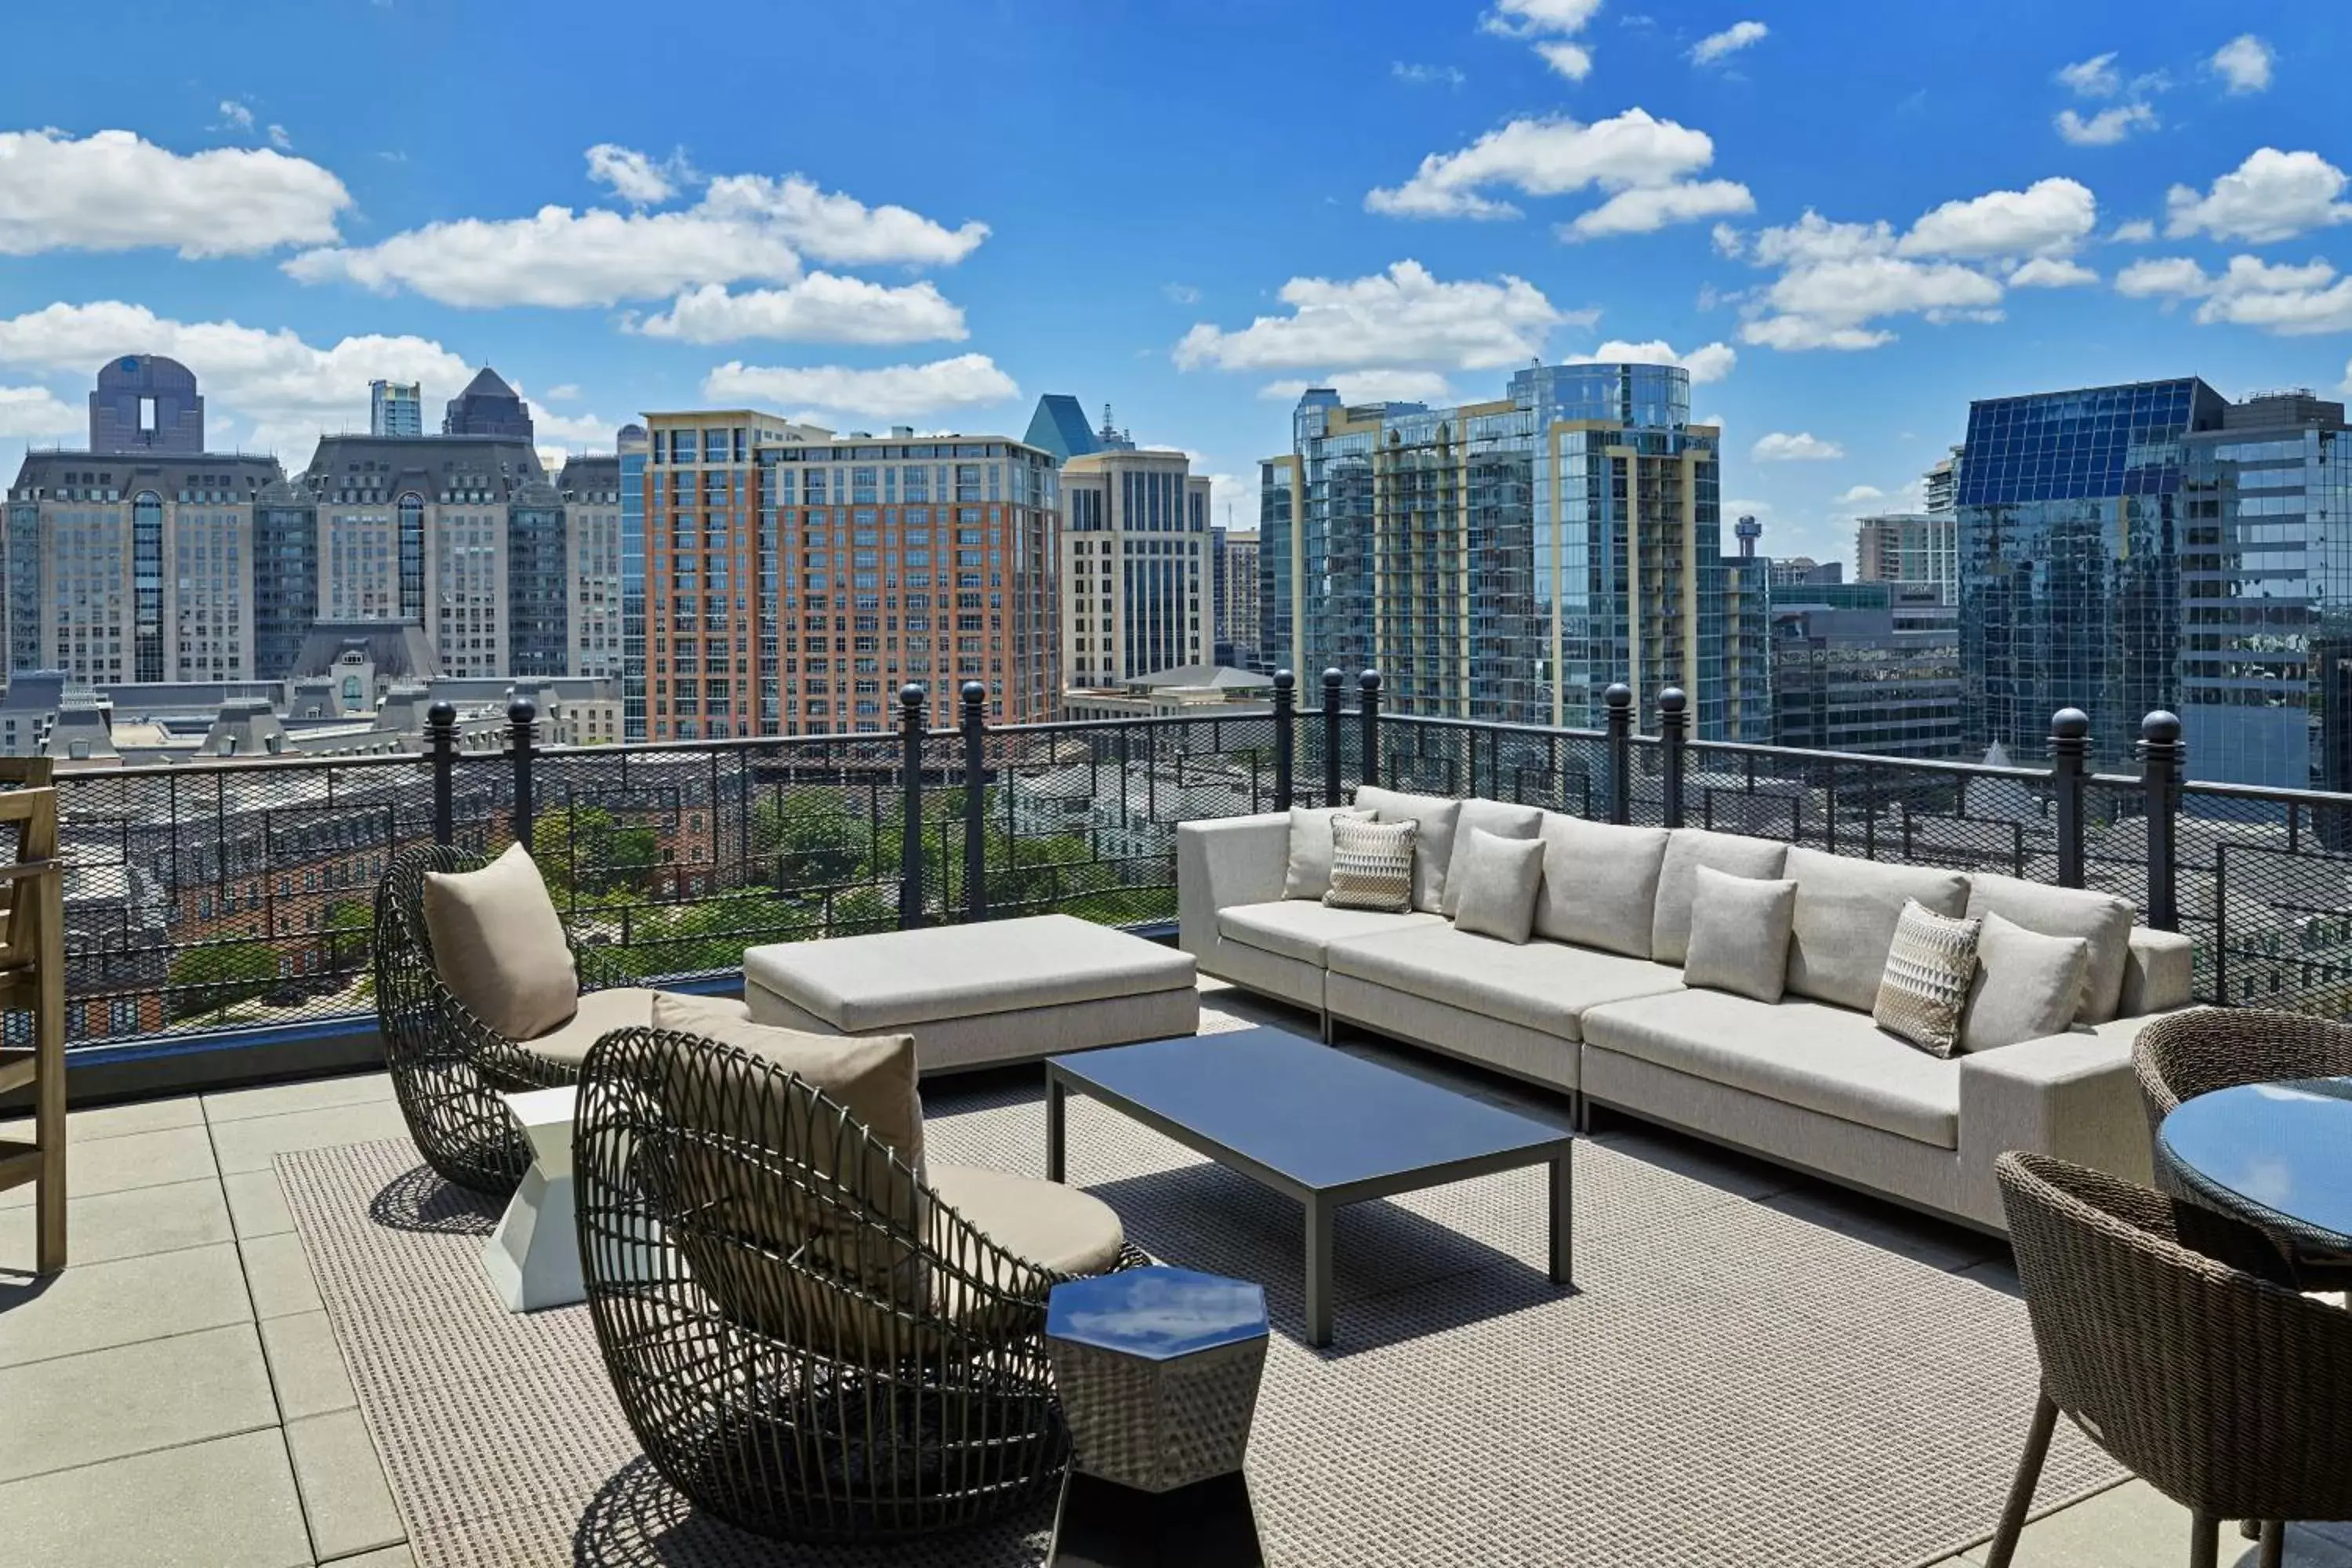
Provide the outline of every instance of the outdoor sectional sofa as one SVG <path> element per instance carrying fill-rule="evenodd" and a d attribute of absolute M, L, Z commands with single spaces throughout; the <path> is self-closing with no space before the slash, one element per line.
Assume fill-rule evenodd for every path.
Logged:
<path fill-rule="evenodd" d="M 1995 876 L 1870 861 L 1729 834 L 1606 825 L 1507 804 L 1405 795 L 1366 786 L 1356 805 L 1421 823 L 1411 912 L 1327 908 L 1318 899 L 1285 896 L 1292 823 L 1286 813 L 1181 824 L 1178 836 L 1180 942 L 1205 973 L 1323 1015 L 1370 1029 L 1612 1107 L 1990 1231 L 2005 1228 L 1993 1163 L 2004 1150 L 2031 1150 L 2147 1182 L 2148 1134 L 2131 1066 L 2132 1041 L 2148 1016 L 2189 1002 L 2191 950 L 2186 937 L 2140 927 L 2127 900 Z M 2089 942 L 2089 970 L 2076 1022 L 2064 1033 L 1940 1058 L 1876 1027 L 1869 1008 L 1899 914 L 1910 897 L 1948 914 L 1995 912 L 2026 930 Z M 1795 881 L 1796 911 L 1784 998 L 1776 1004 L 1683 983 L 1694 886 L 1699 866 L 1738 877 Z M 1474 826 L 1505 837 L 1547 840 L 1534 938 L 1523 945 L 1457 930 L 1443 914 L 1445 870 L 1457 833 Z"/>

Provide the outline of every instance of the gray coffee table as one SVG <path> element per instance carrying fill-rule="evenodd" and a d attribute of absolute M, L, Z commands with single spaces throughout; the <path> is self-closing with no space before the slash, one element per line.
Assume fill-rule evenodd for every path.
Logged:
<path fill-rule="evenodd" d="M 1555 1284 L 1571 1284 L 1571 1133 L 1285 1031 L 1262 1029 L 1147 1042 L 1048 1058 L 1047 1175 L 1066 1180 L 1065 1103 L 1071 1091 L 1089 1096 L 1267 1188 L 1297 1199 L 1306 1211 L 1305 1329 L 1309 1343 L 1330 1342 L 1334 1213 L 1337 1207 L 1536 1163 L 1549 1165 L 1549 1272 Z"/>

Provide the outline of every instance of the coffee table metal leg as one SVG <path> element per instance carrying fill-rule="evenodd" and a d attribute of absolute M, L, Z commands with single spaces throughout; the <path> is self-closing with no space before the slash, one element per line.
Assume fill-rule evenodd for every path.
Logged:
<path fill-rule="evenodd" d="M 1049 1069 L 1046 1138 L 1046 1176 L 1049 1181 L 1059 1183 L 1065 1181 L 1065 1107 L 1066 1089 L 1063 1080 Z"/>
<path fill-rule="evenodd" d="M 1305 1329 L 1309 1344 L 1319 1347 L 1329 1344 L 1331 1338 L 1333 1251 L 1333 1221 L 1335 1205 L 1320 1195 L 1309 1194 L 1305 1200 L 1306 1250 L 1304 1280 L 1305 1297 Z"/>
<path fill-rule="evenodd" d="M 1549 1163 L 1549 1273 L 1552 1282 L 1564 1286 L 1572 1285 L 1572 1170 L 1570 1153 L 1564 1152 Z"/>

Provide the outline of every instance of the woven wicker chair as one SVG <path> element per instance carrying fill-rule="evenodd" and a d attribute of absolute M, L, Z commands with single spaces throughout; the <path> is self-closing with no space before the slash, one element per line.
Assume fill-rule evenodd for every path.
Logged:
<path fill-rule="evenodd" d="M 591 1050 L 583 1072 L 573 1148 L 580 1248 L 591 1314 L 618 1398 L 649 1459 L 692 1502 L 760 1535 L 808 1542 L 887 1540 L 980 1524 L 1050 1497 L 1065 1472 L 1069 1450 L 1043 1339 L 1047 1292 L 1066 1276 L 1013 1255 L 957 1211 L 849 1112 L 799 1078 L 735 1047 L 644 1027 L 608 1033 Z M 1111 1268 L 1147 1261 L 1120 1242 Z"/>
<path fill-rule="evenodd" d="M 374 992 L 387 1064 L 409 1131 L 431 1168 L 450 1182 L 493 1196 L 509 1195 L 530 1163 L 530 1150 L 500 1094 L 574 1081 L 575 1070 L 499 1035 L 462 1005 L 439 978 L 423 912 L 424 879 L 428 872 L 473 871 L 487 863 L 485 858 L 447 846 L 414 847 L 398 856 L 378 888 L 373 927 Z M 596 989 L 604 977 L 594 952 L 572 941 L 572 949 L 583 990 Z"/>
<path fill-rule="evenodd" d="M 2222 1519 L 2342 1521 L 2352 1516 L 2352 1314 L 2242 1272 L 2182 1245 L 2174 1226 L 2175 1203 L 2165 1194 L 2042 1155 L 2011 1152 L 1995 1167 L 2042 1371 L 2042 1392 L 1989 1565 L 2010 1564 L 2060 1411 L 2103 1447 L 2192 1514 L 2190 1564 L 2212 1568 Z M 2263 1528 L 2263 1563 L 2279 1563 L 2284 1531 L 2275 1522 Z"/>

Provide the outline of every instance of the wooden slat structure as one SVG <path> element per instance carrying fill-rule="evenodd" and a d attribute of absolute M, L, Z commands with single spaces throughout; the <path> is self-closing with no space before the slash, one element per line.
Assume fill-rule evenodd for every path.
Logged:
<path fill-rule="evenodd" d="M 48 758 L 0 758 L 0 824 L 14 825 L 17 858 L 0 864 L 0 882 L 5 885 L 5 915 L 0 917 L 0 1018 L 12 1022 L 0 1035 L 0 1094 L 32 1087 L 35 1132 L 31 1141 L 0 1139 L 0 1190 L 36 1182 L 37 1271 L 46 1274 L 63 1268 L 67 1255 L 64 865 L 58 855 L 57 802 Z M 12 1025 L 17 1015 L 26 1016 L 28 1029 Z"/>

